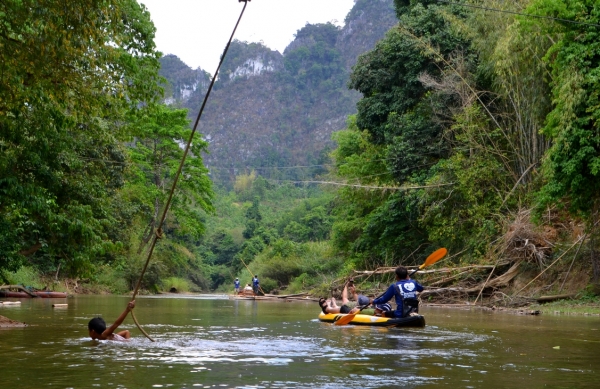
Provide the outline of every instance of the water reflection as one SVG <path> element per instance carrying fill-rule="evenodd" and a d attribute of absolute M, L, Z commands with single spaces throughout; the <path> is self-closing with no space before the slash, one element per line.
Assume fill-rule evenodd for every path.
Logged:
<path fill-rule="evenodd" d="M 11 318 L 32 323 L 30 328 L 0 332 L 0 346 L 10 358 L 0 359 L 0 387 L 36 388 L 48 386 L 81 388 L 92 387 L 142 388 L 159 387 L 190 388 L 393 388 L 401 386 L 411 388 L 430 388 L 439 386 L 500 388 L 514 387 L 516 383 L 527 386 L 595 387 L 599 366 L 597 354 L 600 337 L 596 319 L 514 317 L 509 315 L 492 316 L 477 312 L 426 310 L 429 326 L 423 329 L 389 329 L 333 325 L 317 322 L 315 303 L 281 303 L 200 299 L 139 299 L 137 318 L 158 342 L 152 342 L 142 337 L 128 318 L 123 328 L 133 331 L 134 337 L 129 343 L 89 341 L 85 325 L 92 315 L 100 311 L 109 322 L 120 313 L 127 299 L 109 296 L 76 298 L 71 302 L 68 310 L 57 312 L 40 302 L 27 301 L 21 310 L 11 310 Z"/>

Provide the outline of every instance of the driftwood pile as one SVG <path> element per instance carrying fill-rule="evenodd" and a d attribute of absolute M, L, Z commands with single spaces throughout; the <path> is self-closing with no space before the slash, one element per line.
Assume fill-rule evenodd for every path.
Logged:
<path fill-rule="evenodd" d="M 520 307 L 537 301 L 542 302 L 574 297 L 574 294 L 564 294 L 534 298 L 521 295 L 522 289 L 515 292 L 507 292 L 512 286 L 511 282 L 525 269 L 539 268 L 540 272 L 533 282 L 556 262 L 549 263 L 553 254 L 554 244 L 558 237 L 560 231 L 565 229 L 555 224 L 549 219 L 548 224 L 542 228 L 535 227 L 530 220 L 530 210 L 522 210 L 516 214 L 510 223 L 504 227 L 505 234 L 491 246 L 488 252 L 488 264 L 454 267 L 439 267 L 443 264 L 449 265 L 460 253 L 446 257 L 436 265 L 419 271 L 419 280 L 427 289 L 421 293 L 421 298 L 433 302 L 447 304 L 473 302 L 489 306 Z M 364 294 L 379 295 L 393 280 L 394 267 L 382 267 L 374 270 L 353 272 L 350 277 L 357 281 L 359 292 Z M 376 284 L 383 281 L 376 290 L 361 289 L 360 284 Z M 347 278 L 334 281 L 334 288 L 343 288 Z M 417 267 L 406 267 L 411 271 Z M 567 252 L 560 254 L 559 259 Z M 574 227 L 571 232 L 576 232 Z"/>
<path fill-rule="evenodd" d="M 518 274 L 521 261 L 511 262 L 502 261 L 496 265 L 476 265 L 453 268 L 448 267 L 433 269 L 422 270 L 418 273 L 423 276 L 421 282 L 426 286 L 426 290 L 421 293 L 421 297 L 438 302 L 447 303 L 453 303 L 467 299 L 471 296 L 477 296 L 484 292 L 489 298 L 496 290 L 506 287 Z M 355 271 L 352 276 L 356 280 L 366 280 L 372 276 L 379 275 L 392 274 L 396 268 L 380 268 L 373 271 Z M 372 291 L 360 291 L 367 294 Z M 409 271 L 417 268 L 409 268 Z"/>

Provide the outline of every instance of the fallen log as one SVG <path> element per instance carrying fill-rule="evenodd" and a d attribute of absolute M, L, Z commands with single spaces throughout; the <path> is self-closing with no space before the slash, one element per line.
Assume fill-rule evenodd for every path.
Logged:
<path fill-rule="evenodd" d="M 279 298 L 281 299 L 294 297 L 305 296 L 309 294 L 307 292 L 303 292 L 301 293 L 292 294 L 284 295 L 272 295 L 268 294 L 264 296 L 266 296 Z"/>
<path fill-rule="evenodd" d="M 436 288 L 428 288 L 421 293 L 421 297 L 435 294 L 452 293 L 459 293 L 470 294 L 475 292 L 479 292 L 484 284 L 483 283 L 470 287 L 458 287 Z M 518 268 L 521 262 L 517 262 L 508 270 L 504 274 L 493 279 L 485 284 L 485 288 L 498 288 L 507 285 L 518 273 Z"/>
<path fill-rule="evenodd" d="M 446 283 L 455 279 L 466 273 L 468 273 L 472 271 L 470 270 L 465 270 L 467 271 L 463 271 L 455 275 L 447 277 L 447 276 L 437 281 L 428 283 L 429 286 L 435 286 Z"/>
<path fill-rule="evenodd" d="M 577 295 L 575 294 L 564 294 L 560 295 L 546 296 L 541 296 L 535 299 L 538 303 L 542 303 L 555 301 L 563 299 L 569 299 L 573 298 Z"/>
<path fill-rule="evenodd" d="M 0 285 L 0 289 L 9 289 L 7 290 L 13 289 L 17 289 L 24 292 L 29 295 L 29 296 L 34 298 L 39 297 L 30 291 L 26 288 L 20 285 L 2 285 L 1 287 Z"/>
<path fill-rule="evenodd" d="M 482 270 L 493 269 L 495 266 L 493 265 L 472 265 L 468 266 L 454 268 L 450 268 L 448 267 L 436 269 L 422 270 L 419 271 L 419 274 L 448 273 L 454 272 L 459 271 L 457 272 L 472 270 Z M 396 268 L 379 268 L 375 270 L 370 271 L 366 270 L 364 271 L 360 271 L 354 270 L 353 277 L 358 277 L 369 276 L 377 274 L 384 274 L 393 273 Z M 498 267 L 508 265 L 512 262 L 508 261 L 503 261 L 495 267 Z M 418 266 L 408 266 L 406 269 L 410 271 L 418 268 Z"/>

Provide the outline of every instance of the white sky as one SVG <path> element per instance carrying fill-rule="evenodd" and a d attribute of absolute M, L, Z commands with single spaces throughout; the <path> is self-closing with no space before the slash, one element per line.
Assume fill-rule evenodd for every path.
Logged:
<path fill-rule="evenodd" d="M 158 50 L 165 54 L 174 54 L 193 69 L 200 67 L 213 75 L 219 59 L 244 5 L 236 0 L 137 0 L 148 8 L 157 30 L 155 41 Z M 331 21 L 338 25 L 342 25 L 345 17 L 354 4 L 354 0 L 251 0 L 248 4 L 242 20 L 234 38 L 250 42 L 262 42 L 270 48 L 282 52 L 293 39 L 295 33 L 307 23 L 324 23 Z"/>

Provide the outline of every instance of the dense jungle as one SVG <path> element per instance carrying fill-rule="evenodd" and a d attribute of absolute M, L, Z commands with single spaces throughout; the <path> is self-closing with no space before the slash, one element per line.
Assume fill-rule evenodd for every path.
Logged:
<path fill-rule="evenodd" d="M 573 303 L 600 303 L 600 3 L 593 0 L 444 1 L 440 0 L 356 0 L 343 28 L 331 24 L 305 25 L 284 53 L 275 52 L 260 44 L 234 41 L 199 130 L 195 136 L 164 225 L 158 224 L 196 114 L 211 77 L 209 70 L 191 70 L 176 57 L 157 52 L 150 12 L 133 0 L 94 1 L 8 0 L 0 4 L 0 283 L 25 285 L 77 293 L 127 293 L 135 287 L 153 234 L 163 230 L 141 287 L 149 294 L 163 291 L 231 293 L 236 276 L 245 284 L 257 273 L 267 293 L 335 294 L 350 277 L 365 294 L 377 294 L 392 281 L 394 266 L 418 266 L 436 248 L 447 247 L 448 257 L 419 274 L 420 282 L 428 287 L 421 297 L 435 303 L 480 302 L 490 306 L 521 306 L 538 301 L 540 297 L 560 295 L 575 299 Z M 260 61 L 262 71 L 247 70 Z"/>

